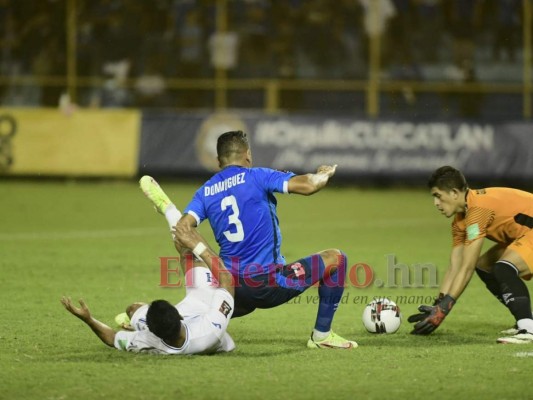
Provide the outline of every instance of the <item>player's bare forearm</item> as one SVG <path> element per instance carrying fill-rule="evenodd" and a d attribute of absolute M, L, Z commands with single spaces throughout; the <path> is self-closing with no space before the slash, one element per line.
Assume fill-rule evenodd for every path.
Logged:
<path fill-rule="evenodd" d="M 461 266 L 455 275 L 450 288 L 447 293 L 455 299 L 457 300 L 464 290 L 470 281 L 473 274 L 482 248 L 483 240 L 479 239 L 464 246 L 462 254 L 462 259 Z"/>
<path fill-rule="evenodd" d="M 440 287 L 440 294 L 432 306 L 423 305 L 418 308 L 420 313 L 409 316 L 408 321 L 416 324 L 411 334 L 424 335 L 431 334 L 434 330 L 438 328 L 449 313 L 460 295 L 470 280 L 474 269 L 465 265 L 466 260 L 470 260 L 476 248 L 469 248 L 466 253 L 464 244 L 453 247 L 450 259 L 450 264 Z M 473 264 L 475 267 L 475 260 Z"/>
<path fill-rule="evenodd" d="M 323 165 L 318 168 L 316 173 L 311 173 L 303 175 L 298 175 L 291 178 L 288 183 L 288 189 L 289 193 L 292 193 L 304 195 L 311 195 L 319 191 L 326 186 L 329 180 L 335 173 L 337 165 L 330 166 L 328 165 Z"/>
<path fill-rule="evenodd" d="M 463 245 L 455 246 L 452 250 L 450 258 L 450 263 L 449 267 L 446 272 L 441 284 L 440 289 L 440 293 L 447 294 L 449 291 L 457 274 L 461 267 L 463 256 L 462 258 L 463 250 Z"/>
<path fill-rule="evenodd" d="M 456 300 L 460 297 L 463 292 L 470 281 L 474 271 L 474 269 L 467 270 L 463 270 L 457 275 L 455 280 L 454 280 L 453 284 L 448 292 L 448 294 Z"/>
<path fill-rule="evenodd" d="M 114 347 L 115 331 L 103 323 L 93 318 L 87 305 L 83 299 L 79 300 L 80 307 L 76 307 L 72 302 L 70 297 L 63 296 L 60 300 L 65 309 L 88 325 L 93 331 L 102 341 L 102 342 L 111 347 Z"/>
<path fill-rule="evenodd" d="M 116 332 L 111 328 L 105 324 L 91 317 L 91 319 L 87 321 L 84 321 L 100 339 L 103 343 L 111 347 L 114 347 L 114 341 Z"/>
<path fill-rule="evenodd" d="M 173 229 L 175 230 L 177 226 L 187 227 L 185 228 L 189 230 L 197 226 L 197 222 L 195 218 L 191 215 L 188 214 L 184 214 L 177 223 L 175 228 Z M 186 250 L 186 246 L 185 248 L 179 241 L 175 240 L 174 243 L 175 247 L 177 251 L 182 257 L 184 259 L 185 257 L 184 250 Z"/>
<path fill-rule="evenodd" d="M 182 224 L 180 219 L 174 230 L 175 234 L 175 240 L 178 244 L 180 246 L 187 249 L 192 249 L 192 253 L 203 261 L 212 272 L 214 276 L 219 282 L 219 286 L 227 290 L 233 297 L 234 293 L 234 282 L 231 273 L 226 269 L 222 260 L 212 249 L 210 249 L 206 242 L 193 226 L 190 224 Z"/>

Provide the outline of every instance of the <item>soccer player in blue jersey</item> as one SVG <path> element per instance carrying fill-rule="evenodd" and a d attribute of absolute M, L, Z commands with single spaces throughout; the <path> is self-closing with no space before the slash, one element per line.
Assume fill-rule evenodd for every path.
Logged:
<path fill-rule="evenodd" d="M 241 131 L 230 131 L 221 135 L 217 142 L 217 154 L 221 170 L 203 185 L 196 193 L 177 224 L 193 227 L 208 219 L 220 248 L 219 256 L 236 279 L 234 317 L 243 316 L 259 308 L 272 308 L 287 302 L 318 282 L 319 305 L 315 326 L 307 345 L 311 348 L 334 348 L 349 349 L 357 347 L 357 343 L 343 338 L 331 330 L 332 320 L 343 293 L 347 262 L 346 254 L 337 249 L 329 249 L 287 264 L 281 252 L 281 235 L 276 209 L 277 202 L 274 193 L 292 193 L 310 196 L 322 189 L 335 172 L 336 166 L 322 166 L 314 173 L 301 175 L 267 168 L 252 168 L 252 155 L 246 134 Z M 170 226 L 176 221 L 179 213 L 156 182 L 151 177 L 142 177 L 140 187 L 161 212 L 166 215 Z"/>

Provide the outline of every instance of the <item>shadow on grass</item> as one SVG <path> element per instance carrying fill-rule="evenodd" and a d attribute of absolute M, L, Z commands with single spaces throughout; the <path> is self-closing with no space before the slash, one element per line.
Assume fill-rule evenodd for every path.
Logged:
<path fill-rule="evenodd" d="M 172 360 L 179 359 L 185 362 L 205 358 L 210 358 L 214 357 L 219 358 L 236 357 L 240 358 L 265 357 L 276 357 L 299 353 L 308 351 L 305 341 L 298 340 L 286 341 L 282 343 L 276 340 L 265 340 L 263 341 L 250 341 L 241 345 L 237 344 L 237 348 L 234 352 L 200 355 L 164 355 L 144 353 L 121 352 L 111 349 L 104 349 L 81 353 L 75 352 L 52 355 L 47 356 L 45 360 L 41 358 L 36 358 L 32 360 L 25 360 L 28 362 L 45 362 L 98 363 L 112 364 L 129 360 L 136 362 L 161 362 L 158 360 Z"/>
<path fill-rule="evenodd" d="M 354 338 L 362 346 L 397 347 L 431 347 L 454 346 L 459 346 L 477 344 L 484 344 L 482 345 L 495 344 L 499 333 L 492 328 L 481 331 L 477 329 L 467 330 L 447 330 L 437 331 L 429 335 L 413 335 L 409 332 L 405 332 L 389 335 L 381 335 L 363 334 Z"/>
<path fill-rule="evenodd" d="M 234 337 L 237 347 L 235 351 L 230 353 L 221 353 L 212 355 L 164 356 L 146 353 L 129 353 L 103 348 L 83 351 L 68 349 L 66 353 L 47 355 L 46 361 L 78 362 L 111 363 L 127 361 L 147 363 L 179 359 L 185 362 L 209 357 L 224 358 L 230 357 L 234 358 L 275 357 L 299 354 L 303 354 L 310 351 L 306 346 L 307 337 L 260 336 L 255 331 L 252 337 L 236 335 Z M 438 349 L 464 346 L 479 345 L 483 346 L 496 345 L 496 339 L 501 335 L 499 330 L 505 328 L 490 322 L 482 323 L 477 322 L 471 326 L 451 329 L 442 328 L 427 336 L 415 335 L 410 334 L 410 330 L 403 330 L 395 334 L 383 335 L 371 334 L 364 332 L 349 336 L 357 341 L 360 347 L 357 351 L 363 351 L 367 349 L 385 348 L 403 350 L 429 349 L 431 348 Z M 25 362 L 41 362 L 45 360 L 38 356 L 33 359 L 26 359 Z"/>

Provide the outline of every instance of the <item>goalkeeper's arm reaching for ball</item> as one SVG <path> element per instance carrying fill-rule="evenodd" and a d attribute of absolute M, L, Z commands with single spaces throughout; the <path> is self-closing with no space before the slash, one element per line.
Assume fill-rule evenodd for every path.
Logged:
<path fill-rule="evenodd" d="M 455 246 L 452 250 L 450 264 L 440 287 L 440 293 L 433 306 L 423 305 L 419 307 L 420 314 L 411 315 L 408 319 L 409 322 L 416 323 L 412 333 L 426 335 L 431 333 L 440 326 L 443 321 L 450 312 L 456 301 L 460 296 L 468 284 L 474 272 L 481 250 L 483 240 L 477 240 L 467 245 L 463 245 Z"/>

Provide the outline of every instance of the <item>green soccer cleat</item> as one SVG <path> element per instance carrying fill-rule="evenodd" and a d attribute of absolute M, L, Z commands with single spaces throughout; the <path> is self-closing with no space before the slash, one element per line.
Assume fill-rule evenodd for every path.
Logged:
<path fill-rule="evenodd" d="M 308 340 L 307 345 L 308 348 L 317 349 L 323 348 L 326 349 L 352 349 L 358 347 L 358 344 L 354 341 L 347 340 L 342 337 L 331 331 L 328 337 L 320 341 L 315 341 L 312 337 Z"/>
<path fill-rule="evenodd" d="M 152 177 L 145 175 L 139 181 L 141 189 L 146 196 L 153 204 L 157 212 L 164 215 L 166 208 L 172 203 L 158 183 Z"/>
<path fill-rule="evenodd" d="M 496 343 L 509 344 L 533 344 L 533 333 L 531 333 L 524 329 L 520 330 L 519 330 L 517 334 L 511 336 L 498 338 Z"/>

